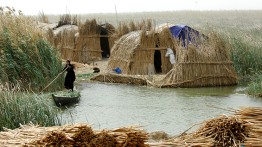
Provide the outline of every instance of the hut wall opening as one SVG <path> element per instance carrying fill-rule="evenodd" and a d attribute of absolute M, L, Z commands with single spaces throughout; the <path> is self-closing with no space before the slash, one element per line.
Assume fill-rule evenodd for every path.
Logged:
<path fill-rule="evenodd" d="M 154 55 L 154 62 L 155 72 L 158 73 L 162 73 L 162 63 L 161 54 L 160 50 L 155 50 Z"/>
<path fill-rule="evenodd" d="M 108 33 L 106 29 L 105 28 L 101 28 L 100 37 L 100 44 L 102 52 L 102 58 L 108 58 L 110 56 L 110 52 L 109 41 L 107 35 L 108 37 Z"/>

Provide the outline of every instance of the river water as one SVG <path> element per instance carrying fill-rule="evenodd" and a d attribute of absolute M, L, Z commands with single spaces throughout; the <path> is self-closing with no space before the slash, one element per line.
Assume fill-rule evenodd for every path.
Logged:
<path fill-rule="evenodd" d="M 164 131 L 171 135 L 176 135 L 181 133 L 195 124 L 201 123 L 205 120 L 217 117 L 218 115 L 223 114 L 229 115 L 234 113 L 228 110 L 238 109 L 244 106 L 251 106 L 262 107 L 262 98 L 251 97 L 243 93 L 244 87 L 225 87 L 203 88 L 186 88 L 164 89 L 135 86 L 120 84 L 88 83 L 82 83 L 80 87 L 81 99 L 77 105 L 70 107 L 64 111 L 65 113 L 63 117 L 69 117 L 66 112 L 70 112 L 70 123 L 87 123 L 91 124 L 93 129 L 109 129 L 132 125 L 141 125 L 147 132 Z M 192 131 L 199 126 L 197 126 L 190 131 Z"/>

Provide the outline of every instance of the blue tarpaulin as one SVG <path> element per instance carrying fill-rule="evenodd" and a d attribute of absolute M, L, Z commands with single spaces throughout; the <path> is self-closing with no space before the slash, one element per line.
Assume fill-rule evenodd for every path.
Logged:
<path fill-rule="evenodd" d="M 180 40 L 181 41 L 183 46 L 186 47 L 187 47 L 187 45 L 191 43 L 196 46 L 197 46 L 204 40 L 208 38 L 203 34 L 202 34 L 196 30 L 195 30 L 190 27 L 186 25 L 176 25 L 174 26 L 173 26 L 169 28 L 172 35 L 174 37 Z"/>

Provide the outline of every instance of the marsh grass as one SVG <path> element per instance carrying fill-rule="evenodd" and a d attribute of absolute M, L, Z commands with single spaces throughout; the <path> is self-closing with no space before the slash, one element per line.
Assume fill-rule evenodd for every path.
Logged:
<path fill-rule="evenodd" d="M 4 126 L 6 128 L 12 129 L 16 128 L 20 126 L 20 124 L 26 124 L 31 123 L 42 126 L 46 126 L 61 125 L 61 119 L 59 116 L 60 110 L 57 109 L 53 103 L 52 99 L 48 98 L 50 96 L 48 95 L 39 95 L 25 91 L 21 91 L 21 87 L 19 85 L 13 86 L 11 86 L 7 84 L 8 85 L 0 85 L 0 131 L 2 131 Z M 14 88 L 9 88 L 9 87 L 13 87 Z"/>
<path fill-rule="evenodd" d="M 77 15 L 65 14 L 63 15 L 61 15 L 59 20 L 58 23 L 57 28 L 64 25 L 79 25 L 80 23 L 79 19 L 80 19 Z"/>
<path fill-rule="evenodd" d="M 0 77 L 0 81 L 3 83 L 15 83 L 20 80 L 23 89 L 27 89 L 35 91 L 40 91 L 62 71 L 62 62 L 60 58 L 60 55 L 57 49 L 53 48 L 44 35 L 44 34 L 40 29 L 36 27 L 36 21 L 29 17 L 27 17 L 21 14 L 18 15 L 14 10 L 5 10 L 1 9 L 0 16 L 0 68 L 1 72 Z M 49 90 L 61 89 L 63 80 L 61 76 L 56 82 L 49 87 Z"/>
<path fill-rule="evenodd" d="M 230 52 L 231 59 L 234 63 L 234 66 L 239 76 L 248 78 L 248 77 L 253 75 L 254 73 L 256 76 L 256 72 L 261 73 L 262 69 L 262 51 L 261 53 L 262 46 L 255 46 L 248 43 L 246 43 L 241 39 L 237 38 L 233 38 L 231 41 L 231 46 L 232 48 Z"/>
<path fill-rule="evenodd" d="M 262 94 L 262 72 L 258 72 L 256 73 L 251 77 L 251 81 L 249 85 L 248 86 L 247 90 L 248 94 L 256 96 L 261 96 Z"/>

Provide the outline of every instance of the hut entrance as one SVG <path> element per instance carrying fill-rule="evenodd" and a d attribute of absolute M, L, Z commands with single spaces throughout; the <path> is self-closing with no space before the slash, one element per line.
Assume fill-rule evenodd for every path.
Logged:
<path fill-rule="evenodd" d="M 162 67 L 161 54 L 160 50 L 155 50 L 154 55 L 154 65 L 156 73 L 162 73 L 162 68 L 161 65 Z"/>
<path fill-rule="evenodd" d="M 110 55 L 110 51 L 108 37 L 107 38 L 108 34 L 108 33 L 106 29 L 102 27 L 101 29 L 100 36 L 101 34 L 100 41 L 100 45 L 102 52 L 102 57 L 104 58 L 108 58 Z"/>

